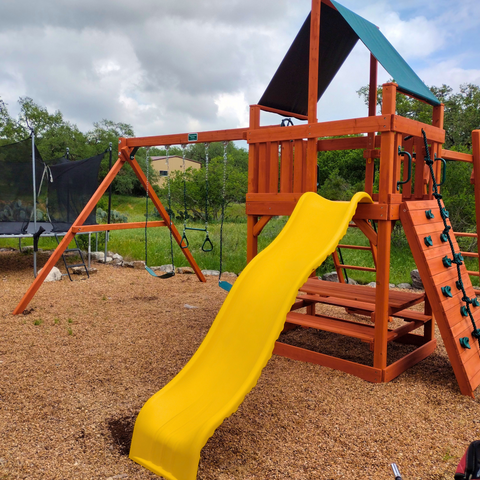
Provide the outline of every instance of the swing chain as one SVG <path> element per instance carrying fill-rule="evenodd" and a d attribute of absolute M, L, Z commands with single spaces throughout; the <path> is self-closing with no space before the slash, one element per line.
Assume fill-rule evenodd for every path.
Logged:
<path fill-rule="evenodd" d="M 186 236 L 187 222 L 188 215 L 187 210 L 186 187 L 186 144 L 182 144 L 182 148 L 183 170 L 183 189 L 184 211 L 183 233 L 180 244 L 180 248 L 184 249 L 188 248 L 189 244 L 188 240 Z"/>
<path fill-rule="evenodd" d="M 205 142 L 205 186 L 206 190 L 205 203 L 205 230 L 206 236 L 201 248 L 203 252 L 207 253 L 212 251 L 214 247 L 209 237 L 208 226 L 208 213 L 209 191 L 209 144 Z"/>

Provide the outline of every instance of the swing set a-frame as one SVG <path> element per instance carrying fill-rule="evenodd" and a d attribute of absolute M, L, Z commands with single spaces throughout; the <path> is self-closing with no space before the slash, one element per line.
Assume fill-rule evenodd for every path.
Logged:
<path fill-rule="evenodd" d="M 136 138 L 120 139 L 118 160 L 86 207 L 16 308 L 14 314 L 22 313 L 50 270 L 77 232 L 103 230 L 106 226 L 84 227 L 83 222 L 123 166 L 129 162 L 163 219 L 148 226 L 170 228 L 178 245 L 182 238 L 133 157 L 139 147 L 246 140 L 249 145 L 249 173 L 246 203 L 247 223 L 247 262 L 257 254 L 259 234 L 273 216 L 290 215 L 302 193 L 317 190 L 317 152 L 323 151 L 363 149 L 365 161 L 365 190 L 374 200 L 374 204 L 359 204 L 353 223 L 366 237 L 373 257 L 375 268 L 341 264 L 338 253 L 333 255 L 340 282 L 336 284 L 311 277 L 301 289 L 301 294 L 286 317 L 285 330 L 300 326 L 355 338 L 367 343 L 373 352 L 371 366 L 279 342 L 273 352 L 294 359 L 311 362 L 344 371 L 372 382 L 387 382 L 430 355 L 437 346 L 433 328 L 436 320 L 462 393 L 471 396 L 480 383 L 480 348 L 476 323 L 480 326 L 480 308 L 474 304 L 475 293 L 468 276 L 480 274 L 466 269 L 454 236 L 447 243 L 442 239 L 450 225 L 433 179 L 441 177 L 442 162 L 435 159 L 467 162 L 473 165 L 472 182 L 475 186 L 476 205 L 480 205 L 480 131 L 472 132 L 473 154 L 466 154 L 445 150 L 444 107 L 400 56 L 376 26 L 342 6 L 335 0 L 312 0 L 312 10 L 258 104 L 250 106 L 250 122 L 248 128 Z M 316 104 L 359 39 L 370 51 L 370 78 L 368 116 L 327 122 L 318 122 Z M 392 229 L 396 222 L 402 223 L 425 288 L 425 293 L 390 291 L 389 284 Z M 396 115 L 397 93 L 422 101 L 432 107 L 431 125 Z M 375 271 L 376 288 L 346 284 L 343 269 Z M 317 311 L 317 305 L 333 305 L 364 317 L 361 322 L 323 315 Z M 269 112 L 305 122 L 296 126 L 261 125 L 261 112 Z M 383 85 L 381 114 L 376 111 L 378 62 L 396 82 Z M 409 345 L 414 349 L 394 361 L 387 360 L 388 346 L 393 342 Z M 205 280 L 188 249 L 182 249 L 200 281 Z M 109 230 L 145 226 L 140 224 L 108 225 Z M 403 320 L 401 327 L 389 328 L 392 318 Z M 379 181 L 378 193 L 372 193 L 377 168 Z M 409 308 L 424 302 L 422 312 Z M 424 165 L 423 158 L 429 158 L 432 164 Z M 475 216 L 480 226 L 480 208 Z M 463 281 L 461 289 L 458 283 L 459 272 Z M 342 248 L 360 248 L 343 244 Z M 410 173 L 415 163 L 414 178 Z"/>

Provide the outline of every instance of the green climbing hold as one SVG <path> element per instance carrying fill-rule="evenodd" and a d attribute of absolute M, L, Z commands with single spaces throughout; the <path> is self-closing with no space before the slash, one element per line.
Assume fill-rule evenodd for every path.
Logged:
<path fill-rule="evenodd" d="M 427 247 L 429 247 L 433 246 L 433 242 L 431 236 L 428 236 L 424 238 L 424 242 Z"/>
<path fill-rule="evenodd" d="M 474 307 L 478 307 L 480 306 L 480 302 L 478 301 L 477 297 L 473 297 L 471 302 Z"/>
<path fill-rule="evenodd" d="M 443 233 L 440 236 L 441 241 L 444 243 L 448 242 L 448 238 L 447 234 Z"/>
<path fill-rule="evenodd" d="M 463 284 L 461 280 L 457 280 L 455 283 L 456 287 L 458 290 L 462 290 Z"/>
<path fill-rule="evenodd" d="M 441 211 L 441 214 L 442 218 L 446 219 L 449 218 L 449 213 L 444 207 Z"/>
<path fill-rule="evenodd" d="M 469 341 L 468 337 L 463 337 L 459 339 L 460 345 L 464 348 L 471 349 L 470 344 L 469 346 Z"/>
<path fill-rule="evenodd" d="M 454 263 L 459 264 L 457 265 L 462 265 L 464 260 L 463 255 L 462 257 L 461 253 L 454 253 L 453 258 Z"/>
<path fill-rule="evenodd" d="M 452 264 L 452 260 L 447 256 L 445 256 L 442 260 L 444 266 L 448 268 L 449 266 L 450 268 Z"/>
<path fill-rule="evenodd" d="M 433 219 L 434 217 L 434 215 L 431 210 L 426 210 L 425 213 L 427 219 Z"/>
<path fill-rule="evenodd" d="M 466 317 L 470 316 L 468 314 L 468 310 L 466 306 L 462 306 L 460 310 L 461 311 L 461 315 L 465 317 Z"/>
<path fill-rule="evenodd" d="M 441 287 L 442 294 L 446 297 L 448 297 L 452 298 L 451 287 L 449 286 L 444 286 L 446 287 Z"/>

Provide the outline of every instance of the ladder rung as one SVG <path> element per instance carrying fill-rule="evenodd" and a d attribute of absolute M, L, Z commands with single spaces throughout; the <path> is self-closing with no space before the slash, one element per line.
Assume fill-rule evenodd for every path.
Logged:
<path fill-rule="evenodd" d="M 79 267 L 84 267 L 86 268 L 85 264 L 81 263 L 80 264 L 76 264 L 66 265 L 66 267 L 70 269 L 70 268 Z"/>
<path fill-rule="evenodd" d="M 359 270 L 363 271 L 376 272 L 376 269 L 374 268 L 369 267 L 355 266 L 339 264 L 338 267 L 341 268 L 349 269 L 354 270 Z M 477 274 L 478 276 L 478 273 Z"/>
<path fill-rule="evenodd" d="M 340 243 L 337 247 L 337 248 L 352 249 L 359 250 L 363 250 L 372 251 L 372 248 L 367 246 L 348 245 L 340 245 Z"/>

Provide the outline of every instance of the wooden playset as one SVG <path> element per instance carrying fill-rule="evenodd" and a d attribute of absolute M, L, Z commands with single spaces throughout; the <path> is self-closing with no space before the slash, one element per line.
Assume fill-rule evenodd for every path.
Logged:
<path fill-rule="evenodd" d="M 359 204 L 353 222 L 368 239 L 370 247 L 341 246 L 344 248 L 368 248 L 372 253 L 376 268 L 343 265 L 337 254 L 333 255 L 340 283 L 322 281 L 313 276 L 306 282 L 286 319 L 285 329 L 298 325 L 357 338 L 369 343 L 373 352 L 373 364 L 368 366 L 277 342 L 274 353 L 294 359 L 311 362 L 344 371 L 372 382 L 388 382 L 432 353 L 435 349 L 434 322 L 437 322 L 462 393 L 471 396 L 480 383 L 480 351 L 475 322 L 480 325 L 480 310 L 468 276 L 480 274 L 467 271 L 459 255 L 453 255 L 453 265 L 444 259 L 453 253 L 478 257 L 478 254 L 460 252 L 451 231 L 449 242 L 443 237 L 449 226 L 432 173 L 438 181 L 443 170 L 441 159 L 473 163 L 476 202 L 480 202 L 480 130 L 472 133 L 473 155 L 443 150 L 445 135 L 443 127 L 444 107 L 404 61 L 375 26 L 333 0 L 312 0 L 312 10 L 259 103 L 250 107 L 250 125 L 240 129 L 120 139 L 118 160 L 76 222 L 15 310 L 15 314 L 22 313 L 49 271 L 76 233 L 83 231 L 82 223 L 124 164 L 129 163 L 148 192 L 163 220 L 148 225 L 169 227 L 177 243 L 181 244 L 181 237 L 134 158 L 137 149 L 143 147 L 246 140 L 249 146 L 249 178 L 246 211 L 248 218 L 247 261 L 252 260 L 257 253 L 258 236 L 273 216 L 290 215 L 302 193 L 317 191 L 317 151 L 363 149 L 365 161 L 365 190 L 374 200 L 374 204 Z M 359 39 L 371 51 L 368 117 L 318 123 L 317 102 Z M 425 293 L 390 291 L 389 281 L 392 229 L 396 221 L 402 223 L 425 288 Z M 433 111 L 431 124 L 426 124 L 396 115 L 396 97 L 400 93 L 430 104 Z M 315 307 L 320 303 L 345 307 L 348 312 L 370 317 L 371 323 L 349 321 L 320 314 Z M 376 272 L 376 288 L 346 284 L 342 269 L 362 269 Z M 261 126 L 261 112 L 271 112 L 304 122 L 294 126 Z M 376 110 L 378 61 L 396 81 L 383 85 L 381 115 Z M 415 349 L 397 361 L 387 364 L 387 352 L 390 341 L 413 345 Z M 205 280 L 187 248 L 184 253 L 200 280 Z M 379 193 L 373 193 L 375 164 L 379 165 Z M 141 224 L 108 225 L 108 229 L 145 227 Z M 399 328 L 389 329 L 392 316 L 405 322 Z M 410 178 L 409 162 L 415 163 L 414 179 Z M 420 312 L 409 308 L 423 302 L 425 308 Z M 424 164 L 424 157 L 434 160 L 432 165 Z M 458 272 L 464 284 L 459 287 Z M 305 306 L 307 313 L 297 312 Z M 479 210 L 476 224 L 480 224 Z M 424 135 L 428 140 L 427 150 Z"/>

